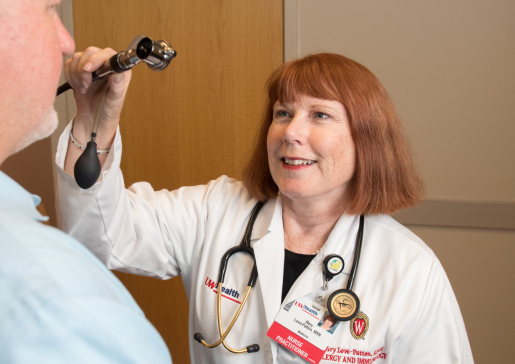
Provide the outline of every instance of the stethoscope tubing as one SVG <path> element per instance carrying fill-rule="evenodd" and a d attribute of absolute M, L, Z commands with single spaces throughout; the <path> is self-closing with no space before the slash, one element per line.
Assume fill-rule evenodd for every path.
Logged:
<path fill-rule="evenodd" d="M 252 248 L 245 246 L 240 245 L 232 248 L 227 251 L 223 256 L 220 263 L 218 279 L 219 284 L 224 283 L 225 275 L 230 257 L 236 253 L 241 252 L 247 253 L 253 258 L 254 264 L 247 286 L 254 287 L 255 283 L 256 283 L 258 274 L 257 269 L 254 252 Z"/>
<path fill-rule="evenodd" d="M 233 353 L 237 354 L 246 352 L 250 353 L 259 351 L 259 345 L 255 344 L 247 346 L 245 349 L 233 349 L 226 343 L 225 339 L 231 330 L 239 316 L 246 302 L 252 288 L 256 283 L 258 275 L 256 261 L 253 249 L 250 244 L 253 226 L 261 209 L 265 203 L 259 201 L 252 210 L 250 219 L 243 238 L 239 246 L 233 247 L 226 252 L 221 259 L 219 268 L 217 298 L 217 306 L 218 326 L 220 339 L 213 344 L 207 344 L 204 339 L 201 333 L 195 333 L 194 339 L 208 348 L 214 348 L 222 343 L 226 349 Z M 249 254 L 252 258 L 254 262 L 248 283 L 246 292 L 242 301 L 228 328 L 224 332 L 223 328 L 221 306 L 222 289 L 229 260 L 231 256 L 239 252 L 243 252 Z"/>
<path fill-rule="evenodd" d="M 233 247 L 226 252 L 221 259 L 219 268 L 217 296 L 217 319 L 220 338 L 213 344 L 207 344 L 204 339 L 201 333 L 195 333 L 194 339 L 208 348 L 213 348 L 221 344 L 229 351 L 235 353 L 255 352 L 259 351 L 259 345 L 255 344 L 247 346 L 245 349 L 237 350 L 230 347 L 225 340 L 239 316 L 246 302 L 252 288 L 255 284 L 258 276 L 256 260 L 253 249 L 250 244 L 253 226 L 261 209 L 265 203 L 259 201 L 255 206 L 253 210 L 242 241 L 239 246 Z M 245 294 L 241 304 L 240 304 L 236 313 L 225 332 L 223 328 L 221 306 L 222 289 L 229 260 L 234 254 L 239 252 L 243 252 L 249 254 L 252 258 L 254 263 Z M 358 232 L 356 238 L 354 258 L 346 289 L 351 292 L 359 263 L 364 233 L 364 215 L 360 215 Z"/>
<path fill-rule="evenodd" d="M 355 250 L 353 263 L 347 284 L 346 290 L 352 291 L 353 283 L 354 285 L 354 280 L 356 275 L 360 257 L 363 239 L 364 231 L 364 215 L 360 215 L 359 227 L 357 236 L 356 237 Z"/>

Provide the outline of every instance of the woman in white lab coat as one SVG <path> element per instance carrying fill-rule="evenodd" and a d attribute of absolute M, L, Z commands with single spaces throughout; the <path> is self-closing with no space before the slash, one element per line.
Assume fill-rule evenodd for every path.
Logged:
<path fill-rule="evenodd" d="M 407 142 L 391 101 L 377 78 L 363 66 L 343 56 L 325 53 L 313 55 L 281 65 L 271 76 L 268 83 L 269 102 L 261 124 L 260 135 L 242 182 L 223 176 L 203 186 L 185 187 L 175 191 L 154 191 L 148 183 L 137 183 L 125 190 L 120 167 L 121 139 L 116 130 L 130 75 L 116 75 L 117 79 L 111 79 L 105 115 L 97 141 L 100 149 L 111 148 L 100 182 L 85 192 L 75 185 L 71 171 L 81 150 L 69 142 L 70 124 L 61 137 L 56 159 L 60 167 L 58 210 L 62 228 L 87 246 L 111 269 L 164 279 L 181 275 L 189 301 L 190 350 L 192 363 L 300 363 L 307 362 L 293 351 L 266 336 L 283 305 L 298 299 L 306 299 L 324 309 L 332 292 L 346 287 L 354 256 L 360 215 L 365 215 L 363 244 L 353 289 L 362 304 L 355 322 L 339 322 L 320 362 L 381 363 L 473 363 L 472 356 L 463 320 L 452 289 L 440 263 L 431 250 L 417 237 L 387 215 L 421 200 L 422 184 L 413 167 Z M 240 244 L 253 208 L 259 200 L 265 202 L 252 230 L 251 243 L 254 250 L 258 279 L 238 320 L 226 340 L 232 348 L 241 349 L 253 344 L 259 345 L 259 352 L 233 354 L 220 345 L 210 350 L 192 339 L 200 331 L 208 344 L 219 340 L 216 306 L 216 289 L 220 259 L 228 249 Z M 73 134 L 79 143 L 87 141 L 93 113 L 89 106 L 98 86 L 91 86 L 91 72 L 112 55 L 112 51 L 91 48 L 75 57 L 65 65 L 65 72 L 77 98 L 78 113 L 73 124 Z M 251 256 L 239 253 L 229 261 L 222 292 L 222 317 L 225 329 L 242 301 L 253 263 Z M 340 255 L 346 263 L 343 271 L 324 286 L 323 259 L 330 254 Z"/>

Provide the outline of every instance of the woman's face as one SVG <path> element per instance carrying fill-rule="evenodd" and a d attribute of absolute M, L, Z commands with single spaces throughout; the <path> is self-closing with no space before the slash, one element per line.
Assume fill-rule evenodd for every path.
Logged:
<path fill-rule="evenodd" d="M 345 195 L 347 186 L 355 171 L 355 146 L 345 108 L 340 102 L 320 99 L 309 96 L 301 95 L 295 103 L 275 103 L 273 110 L 273 120 L 268 132 L 267 143 L 268 158 L 271 174 L 282 195 L 293 200 L 315 198 L 319 200 L 328 199 L 327 202 L 341 201 Z"/>
<path fill-rule="evenodd" d="M 321 326 L 326 330 L 331 328 L 334 324 L 334 322 L 330 319 L 328 318 L 324 320 L 324 324 Z"/>

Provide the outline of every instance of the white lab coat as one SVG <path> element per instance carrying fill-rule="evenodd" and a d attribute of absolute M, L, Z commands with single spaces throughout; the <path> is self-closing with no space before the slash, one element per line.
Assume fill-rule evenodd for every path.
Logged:
<path fill-rule="evenodd" d="M 238 350 L 256 342 L 260 347 L 259 352 L 251 354 L 232 354 L 221 345 L 210 350 L 193 340 L 194 333 L 201 332 L 209 344 L 218 340 L 215 292 L 212 285 L 217 281 L 220 258 L 228 249 L 240 243 L 252 209 L 256 203 L 240 182 L 224 176 L 203 186 L 187 187 L 174 191 L 154 191 L 149 183 L 136 183 L 126 191 L 119 166 L 121 155 L 121 140 L 118 134 L 102 175 L 103 181 L 86 191 L 79 189 L 72 178 L 60 168 L 59 174 L 58 212 L 62 228 L 88 247 L 111 269 L 164 279 L 181 275 L 189 303 L 189 330 L 191 363 L 307 363 L 302 359 L 268 338 L 266 334 L 281 306 L 284 259 L 284 240 L 280 197 L 265 204 L 255 224 L 252 237 L 259 277 L 237 322 L 227 339 L 229 345 Z M 474 363 L 462 317 L 451 286 L 439 261 L 434 254 L 419 238 L 388 216 L 366 216 L 362 253 L 353 290 L 361 300 L 361 310 L 369 317 L 369 328 L 364 340 L 353 339 L 348 322 L 341 323 L 337 329 L 322 362 L 391 363 Z M 335 290 L 346 286 L 352 264 L 359 217 L 343 215 L 336 224 L 325 245 L 294 284 L 284 302 L 305 296 L 314 300 L 321 295 L 326 299 Z M 244 294 L 252 266 L 252 259 L 241 252 L 230 260 L 224 287 L 234 290 L 228 294 L 232 299 L 222 299 L 223 323 L 226 328 L 238 307 Z M 331 280 L 328 291 L 323 291 L 322 261 L 325 256 L 332 253 L 341 255 L 346 263 L 343 273 Z M 56 160 L 62 168 L 68 142 L 69 125 L 61 137 Z M 383 347 L 381 356 L 372 354 Z"/>

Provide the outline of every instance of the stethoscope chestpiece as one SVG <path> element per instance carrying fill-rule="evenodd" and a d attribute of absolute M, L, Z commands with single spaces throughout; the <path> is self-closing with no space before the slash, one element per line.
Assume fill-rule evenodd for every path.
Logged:
<path fill-rule="evenodd" d="M 339 321 L 347 321 L 351 320 L 356 317 L 359 311 L 360 307 L 360 301 L 357 295 L 353 291 L 346 289 L 340 289 L 333 292 L 329 297 L 327 303 L 327 307 L 329 312 L 333 317 Z"/>
<path fill-rule="evenodd" d="M 359 299 L 355 293 L 348 289 L 338 289 L 329 296 L 327 303 L 328 311 L 336 320 L 343 321 L 349 321 L 357 315 L 359 311 L 360 303 Z M 330 254 L 324 258 L 323 265 L 325 277 L 325 282 L 324 289 L 327 289 L 328 282 L 335 276 L 339 274 L 343 271 L 345 265 L 342 257 L 335 254 Z"/>

